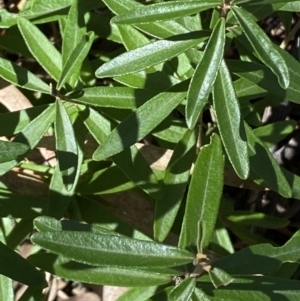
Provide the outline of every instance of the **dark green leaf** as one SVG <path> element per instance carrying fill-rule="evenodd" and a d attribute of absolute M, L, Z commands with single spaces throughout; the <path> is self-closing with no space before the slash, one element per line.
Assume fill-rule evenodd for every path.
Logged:
<path fill-rule="evenodd" d="M 200 31 L 202 32 L 190 33 L 173 37 L 167 40 L 159 40 L 124 53 L 99 67 L 95 73 L 98 78 L 119 76 L 140 71 L 163 62 L 177 56 L 181 53 L 207 39 L 209 32 L 205 31 Z"/>
<path fill-rule="evenodd" d="M 19 301 L 38 301 L 43 300 L 43 289 L 41 289 L 33 287 L 28 287 L 23 294 L 18 300 Z"/>
<path fill-rule="evenodd" d="M 127 291 L 124 293 L 119 297 L 118 297 L 116 301 L 133 301 L 131 300 L 138 301 L 144 301 L 146 300 L 155 294 L 158 289 L 158 287 L 156 286 L 150 286 L 148 287 L 140 287 L 132 288 Z"/>
<path fill-rule="evenodd" d="M 193 173 L 188 193 L 186 208 L 180 236 L 179 245 L 182 248 L 192 245 L 196 245 L 199 229 L 199 222 L 205 227 L 205 231 L 203 231 L 201 239 L 203 249 L 207 248 L 212 237 L 219 208 L 219 205 L 223 187 L 223 181 L 224 159 L 223 157 L 221 141 L 218 135 L 213 134 L 210 144 L 202 147 L 197 159 Z"/>
<path fill-rule="evenodd" d="M 255 50 L 256 54 L 260 59 L 263 62 L 271 69 L 278 78 L 280 85 L 285 89 L 289 86 L 290 82 L 290 76 L 288 68 L 284 60 L 281 55 L 274 47 L 270 40 L 264 32 L 255 22 L 250 14 L 245 10 L 239 7 L 233 6 L 232 9 L 233 12 L 240 25 L 252 46 Z"/>
<path fill-rule="evenodd" d="M 53 254 L 38 254 L 30 256 L 29 261 L 40 268 L 60 277 L 79 282 L 89 283 L 101 285 L 124 286 L 134 287 L 161 285 L 171 281 L 171 275 L 157 273 L 142 269 L 132 269 L 124 267 L 112 266 L 93 266 L 72 261 L 61 256 L 57 256 Z"/>
<path fill-rule="evenodd" d="M 129 13 L 123 14 L 113 18 L 111 23 L 122 24 L 150 23 L 158 21 L 171 20 L 182 17 L 197 13 L 214 7 L 219 5 L 221 3 L 218 1 L 209 1 L 205 2 L 199 1 L 171 1 L 173 2 L 159 3 L 150 5 L 135 9 Z"/>
<path fill-rule="evenodd" d="M 136 240 L 130 238 L 107 235 L 99 235 L 91 233 L 71 231 L 64 231 L 62 232 L 45 232 L 35 233 L 31 238 L 33 243 L 37 244 L 46 249 L 76 261 L 89 264 L 98 265 L 135 266 L 148 267 L 164 267 L 182 265 L 193 261 L 194 255 L 188 251 L 174 247 L 152 242 Z"/>
<path fill-rule="evenodd" d="M 0 163 L 2 163 L 17 159 L 17 157 L 21 156 L 28 152 L 29 148 L 29 146 L 25 144 L 16 142 L 14 142 L 0 141 Z"/>
<path fill-rule="evenodd" d="M 51 43 L 45 35 L 34 25 L 29 21 L 23 18 L 18 18 L 18 26 L 21 33 L 28 48 L 31 52 L 34 57 L 43 68 L 56 80 L 58 80 L 60 76 L 62 68 L 62 60 L 61 55 L 55 47 Z"/>
<path fill-rule="evenodd" d="M 179 92 L 175 93 L 169 92 L 161 93 L 151 99 L 132 113 L 124 120 L 112 131 L 104 142 L 95 152 L 93 156 L 94 160 L 100 161 L 116 154 L 117 154 L 126 148 L 132 145 L 144 137 L 149 133 L 167 117 L 186 96 L 186 92 Z"/>
<path fill-rule="evenodd" d="M 23 88 L 35 91 L 39 91 L 43 93 L 49 93 L 49 86 L 44 82 L 29 71 L 9 61 L 2 58 L 0 58 L 0 71 L 1 77 L 5 79 L 7 81 L 17 86 L 19 86 Z"/>
<path fill-rule="evenodd" d="M 221 61 L 223 56 L 225 41 L 225 18 L 220 18 L 215 26 L 207 45 L 203 56 L 196 68 L 190 84 L 187 97 L 186 114 L 186 118 L 187 124 L 190 129 L 194 128 L 198 120 L 199 116 L 206 104 L 213 85 L 216 78 Z"/>
<path fill-rule="evenodd" d="M 178 142 L 164 175 L 163 185 L 163 195 L 162 199 L 156 202 L 155 207 L 154 232 L 154 236 L 157 241 L 163 241 L 167 236 L 174 222 L 184 195 L 189 178 L 191 166 L 195 155 L 197 136 L 197 132 L 187 130 L 180 141 Z"/>
<path fill-rule="evenodd" d="M 75 179 L 76 175 L 78 160 L 78 152 L 76 140 L 72 124 L 69 116 L 64 105 L 61 100 L 57 99 L 56 102 L 56 112 L 55 125 L 56 147 L 59 167 L 63 178 L 64 185 L 66 186 L 67 190 L 71 190 L 74 184 Z"/>
<path fill-rule="evenodd" d="M 192 298 L 193 301 L 210 301 L 211 299 L 206 295 L 205 294 L 202 290 L 197 287 L 196 287 L 193 293 Z"/>
<path fill-rule="evenodd" d="M 14 280 L 30 286 L 39 287 L 46 287 L 47 284 L 44 277 L 43 273 L 39 271 L 25 259 L 8 247 L 1 242 L 0 243 L 0 253 L 1 261 L 0 270 L 0 274 L 4 275 Z"/>
<path fill-rule="evenodd" d="M 231 275 L 230 275 L 224 271 L 218 268 L 215 267 L 209 271 L 209 275 L 212 282 L 215 288 L 217 288 L 221 286 L 226 286 L 235 280 L 234 279 Z"/>
<path fill-rule="evenodd" d="M 168 298 L 169 301 L 189 301 L 191 297 L 195 287 L 196 283 L 196 279 L 191 277 L 188 277 L 180 282 L 173 290 L 169 293 Z"/>
<path fill-rule="evenodd" d="M 234 89 L 229 71 L 224 60 L 223 60 L 216 79 L 213 92 L 213 98 L 216 115 L 221 138 L 225 149 L 229 159 L 237 174 L 240 178 L 245 179 L 248 177 L 250 168 L 249 163 L 248 151 L 246 135 L 238 102 Z"/>

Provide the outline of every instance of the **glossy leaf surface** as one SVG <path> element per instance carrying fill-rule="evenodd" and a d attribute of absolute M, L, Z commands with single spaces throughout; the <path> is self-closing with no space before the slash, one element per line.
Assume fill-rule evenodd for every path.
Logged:
<path fill-rule="evenodd" d="M 192 261 L 194 257 L 192 253 L 178 248 L 152 242 L 142 241 L 121 237 L 106 235 L 99 235 L 91 233 L 62 231 L 64 232 L 43 232 L 37 233 L 32 236 L 32 242 L 48 250 L 80 262 L 89 264 L 100 265 L 137 266 L 158 266 L 163 267 L 180 265 L 188 263 Z"/>
<path fill-rule="evenodd" d="M 206 46 L 204 54 L 201 60 L 197 66 L 193 75 L 188 92 L 187 98 L 186 113 L 186 118 L 187 124 L 190 129 L 194 128 L 196 124 L 200 114 L 204 108 L 206 104 L 213 85 L 216 78 L 221 61 L 223 56 L 225 41 L 225 22 L 224 18 L 220 18 L 214 29 L 208 42 Z"/>
<path fill-rule="evenodd" d="M 235 93 L 229 71 L 224 60 L 223 60 L 216 79 L 213 92 L 213 101 L 220 134 L 222 141 L 228 157 L 235 171 L 240 178 L 245 179 L 248 177 L 250 169 L 249 164 L 247 140 L 241 113 L 239 107 L 239 103 Z"/>
<path fill-rule="evenodd" d="M 190 277 L 183 280 L 169 293 L 168 297 L 169 301 L 187 301 L 191 300 L 191 296 L 195 287 L 196 283 L 196 279 L 191 277 Z"/>
<path fill-rule="evenodd" d="M 119 76 L 140 71 L 168 60 L 174 57 L 205 40 L 209 34 L 206 30 L 202 32 L 191 33 L 173 37 L 167 40 L 159 40 L 125 53 L 100 66 L 95 73 L 98 78 Z"/>

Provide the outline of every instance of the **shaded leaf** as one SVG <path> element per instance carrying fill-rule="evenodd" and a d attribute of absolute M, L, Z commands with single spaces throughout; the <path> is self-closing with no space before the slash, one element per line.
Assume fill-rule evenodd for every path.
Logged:
<path fill-rule="evenodd" d="M 228 157 L 235 171 L 240 178 L 245 179 L 248 177 L 250 169 L 249 164 L 248 149 L 246 135 L 239 106 L 238 100 L 236 96 L 229 71 L 224 60 L 223 60 L 220 67 L 215 83 L 213 91 L 213 101 L 220 134 L 222 141 Z"/>
<path fill-rule="evenodd" d="M 217 288 L 221 286 L 226 286 L 235 280 L 234 279 L 231 275 L 230 275 L 224 271 L 218 268 L 215 267 L 208 272 L 211 280 L 215 288 Z"/>
<path fill-rule="evenodd" d="M 0 163 L 1 163 L 7 162 L 13 160 L 22 155 L 23 155 L 28 152 L 29 148 L 29 146 L 25 144 L 16 142 L 14 142 L 0 141 Z"/>
<path fill-rule="evenodd" d="M 191 277 L 188 277 L 180 282 L 172 291 L 168 294 L 168 300 L 173 301 L 189 301 L 191 297 L 195 287 L 196 283 L 196 279 Z"/>
<path fill-rule="evenodd" d="M 223 56 L 225 41 L 225 18 L 220 18 L 215 26 L 210 38 L 206 46 L 204 54 L 201 60 L 197 66 L 194 73 L 189 86 L 187 98 L 186 113 L 186 118 L 187 124 L 190 129 L 194 128 L 196 124 L 200 114 L 204 108 L 206 104 L 213 85 L 216 78 L 221 61 Z"/>
<path fill-rule="evenodd" d="M 101 285 L 124 286 L 134 287 L 161 285 L 171 281 L 171 277 L 169 275 L 152 272 L 147 270 L 113 266 L 93 266 L 72 261 L 63 257 L 52 254 L 36 254 L 29 257 L 30 262 L 42 269 L 60 277 L 75 281 L 76 281 Z"/>
<path fill-rule="evenodd" d="M 35 233 L 31 239 L 34 244 L 37 244 L 46 249 L 76 261 L 89 264 L 100 265 L 132 266 L 153 267 L 157 266 L 162 267 L 175 266 L 185 264 L 191 262 L 195 258 L 193 254 L 185 250 L 174 247 L 152 242 L 136 240 L 130 238 L 107 235 L 99 235 L 91 233 L 71 231 L 65 231 L 61 232 L 43 232 Z"/>
<path fill-rule="evenodd" d="M 197 138 L 197 132 L 187 130 L 180 141 L 178 143 L 174 151 L 165 173 L 163 183 L 163 194 L 162 199 L 156 202 L 155 207 L 154 230 L 154 236 L 156 241 L 163 241 L 167 236 L 174 222 L 184 195 L 189 178 L 191 166 L 195 155 Z"/>
<path fill-rule="evenodd" d="M 207 248 L 212 237 L 219 208 L 219 205 L 223 187 L 223 181 L 224 159 L 223 157 L 221 141 L 218 135 L 213 134 L 210 144 L 202 147 L 197 159 L 195 165 L 188 192 L 186 208 L 179 241 L 179 246 L 182 248 L 192 245 L 196 245 L 196 241 L 199 233 L 199 222 L 205 227 L 205 231 L 203 231 L 201 239 L 203 249 Z"/>

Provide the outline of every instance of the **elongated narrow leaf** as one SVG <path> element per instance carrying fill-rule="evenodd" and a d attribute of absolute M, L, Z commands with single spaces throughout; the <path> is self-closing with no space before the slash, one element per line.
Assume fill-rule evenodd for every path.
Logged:
<path fill-rule="evenodd" d="M 56 106 L 52 105 L 45 110 L 37 117 L 24 128 L 15 138 L 12 142 L 17 142 L 22 143 L 28 145 L 30 149 L 33 149 L 44 135 L 53 121 L 55 116 L 55 107 Z M 18 164 L 24 157 L 24 155 L 16 159 L 18 160 L 13 160 L 0 164 L 0 175 L 2 175 Z"/>
<path fill-rule="evenodd" d="M 14 142 L 0 141 L 0 163 L 8 162 L 9 161 L 13 160 L 22 155 L 23 155 L 28 152 L 29 148 L 29 146 L 25 144 L 16 142 Z"/>
<path fill-rule="evenodd" d="M 56 148 L 59 162 L 58 160 L 59 167 L 63 177 L 64 184 L 68 190 L 72 189 L 74 182 L 76 174 L 78 157 L 78 153 L 76 140 L 71 122 L 68 114 L 61 100 L 57 99 L 56 104 L 55 134 L 56 136 Z"/>
<path fill-rule="evenodd" d="M 86 32 L 86 29 L 84 17 L 84 5 L 86 1 L 74 0 L 76 1 L 69 1 L 69 4 L 72 4 L 70 9 L 68 13 L 68 18 L 67 18 L 63 34 L 62 51 L 62 57 L 63 67 L 67 61 L 71 54 L 79 43 L 83 36 Z"/>
<path fill-rule="evenodd" d="M 191 181 L 188 193 L 186 208 L 180 236 L 179 246 L 183 248 L 190 245 L 196 245 L 199 228 L 199 221 L 204 225 L 205 229 L 201 238 L 203 250 L 207 247 L 213 234 L 219 208 L 219 205 L 223 187 L 223 181 L 224 159 L 223 157 L 221 141 L 218 135 L 213 134 L 210 144 L 203 147 L 202 148 L 196 162 Z"/>
<path fill-rule="evenodd" d="M 212 8 L 219 5 L 221 3 L 218 1 L 209 1 L 205 2 L 201 1 L 189 1 L 191 2 L 183 1 L 172 1 L 174 2 L 159 3 L 145 6 L 134 10 L 129 13 L 123 14 L 113 18 L 111 22 L 118 24 L 130 24 L 145 23 L 154 22 L 158 21 L 171 20 L 193 14 Z"/>
<path fill-rule="evenodd" d="M 235 6 L 231 7 L 233 12 L 240 25 L 252 46 L 255 50 L 257 55 L 274 73 L 278 78 L 280 85 L 285 89 L 289 86 L 290 82 L 290 77 L 288 68 L 284 60 L 281 55 L 274 47 L 270 40 L 264 32 L 255 22 L 249 13 L 243 9 Z"/>
<path fill-rule="evenodd" d="M 138 287 L 160 285 L 168 283 L 171 281 L 171 275 L 156 273 L 147 270 L 113 266 L 93 266 L 72 261 L 66 258 L 52 254 L 38 254 L 30 256 L 29 260 L 35 265 L 42 269 L 60 277 L 75 281 L 103 285 Z"/>
<path fill-rule="evenodd" d="M 174 247 L 152 242 L 136 240 L 128 238 L 106 235 L 99 235 L 90 233 L 71 231 L 65 231 L 61 232 L 43 232 L 37 233 L 32 236 L 32 242 L 48 250 L 79 262 L 96 265 L 108 265 L 127 266 L 156 267 L 154 266 L 162 267 L 175 266 L 185 264 L 193 261 L 194 255 L 188 251 Z"/>
<path fill-rule="evenodd" d="M 183 280 L 169 293 L 168 298 L 169 301 L 189 301 L 192 295 L 194 289 L 196 285 L 196 279 L 191 277 L 190 277 Z"/>
<path fill-rule="evenodd" d="M 282 0 L 233 0 L 234 4 L 239 5 L 265 5 L 277 3 L 284 3 L 284 1 Z M 300 2 L 297 0 L 288 0 L 288 2 Z"/>
<path fill-rule="evenodd" d="M 135 27 L 151 36 L 159 38 L 165 38 L 179 34 L 190 32 L 187 28 L 182 25 L 174 20 L 170 20 L 168 21 L 163 21 L 155 22 L 148 24 L 139 24 L 135 26 Z M 142 4 L 134 1 L 128 0 L 118 1 L 120 0 L 103 0 L 103 1 L 111 11 L 118 15 L 120 14 L 124 14 L 140 7 L 145 7 Z"/>
<path fill-rule="evenodd" d="M 45 70 L 47 72 L 56 80 L 58 80 L 60 76 L 62 68 L 62 62 L 61 55 L 58 51 L 38 28 L 29 21 L 23 18 L 18 18 L 18 26 L 21 33 L 27 46 L 34 57 L 38 62 Z"/>
<path fill-rule="evenodd" d="M 190 84 L 187 97 L 186 114 L 186 118 L 187 124 L 190 129 L 194 128 L 196 124 L 200 114 L 205 106 L 207 102 L 208 98 L 217 75 L 220 64 L 223 56 L 225 41 L 225 18 L 220 18 L 215 26 L 207 45 L 202 59 L 199 63 L 196 68 Z"/>
<path fill-rule="evenodd" d="M 1 275 L 0 276 L 0 300 L 13 301 L 14 301 L 13 283 L 11 279 L 5 276 Z"/>
<path fill-rule="evenodd" d="M 1 77 L 5 79 L 7 81 L 17 86 L 30 90 L 35 91 L 39 91 L 43 93 L 49 93 L 49 88 L 47 84 L 37 77 L 32 73 L 26 69 L 19 66 L 9 61 L 2 58 L 0 58 L 0 71 Z"/>
<path fill-rule="evenodd" d="M 300 262 L 299 251 L 298 253 L 300 240 L 299 230 L 286 244 L 280 247 L 274 247 L 269 244 L 260 244 L 249 247 L 230 255 L 217 260 L 212 265 L 222 269 L 231 274 L 239 275 L 264 274 L 269 273 L 275 271 L 280 268 L 281 264 L 288 262 Z"/>
<path fill-rule="evenodd" d="M 30 286 L 39 287 L 45 287 L 47 284 L 44 277 L 43 273 L 39 271 L 25 259 L 8 247 L 1 242 L 0 243 L 0 253 L 1 261 L 0 270 L 0 274 L 4 275 L 14 280 Z"/>
<path fill-rule="evenodd" d="M 32 287 L 28 287 L 23 294 L 18 300 L 19 301 L 38 301 L 42 300 L 43 296 L 43 289 Z"/>
<path fill-rule="evenodd" d="M 212 282 L 215 288 L 217 288 L 221 286 L 226 286 L 235 280 L 234 279 L 234 278 L 224 271 L 218 268 L 215 267 L 209 271 L 209 275 Z"/>
<path fill-rule="evenodd" d="M 94 106 L 105 107 L 117 108 L 122 109 L 135 109 L 143 104 L 152 97 L 156 94 L 149 90 L 135 89 L 124 87 L 104 87 L 95 87 L 85 88 L 81 90 L 74 91 L 68 94 L 67 93 L 67 97 L 78 102 Z"/>
<path fill-rule="evenodd" d="M 223 59 L 215 83 L 213 91 L 213 98 L 215 111 L 219 130 L 223 144 L 229 159 L 238 176 L 244 180 L 248 177 L 250 169 L 249 164 L 248 149 L 246 135 L 237 97 L 236 96 L 229 71 L 224 60 Z"/>
<path fill-rule="evenodd" d="M 57 84 L 57 90 L 60 90 L 64 84 L 68 82 L 69 82 L 71 78 L 73 80 L 71 84 L 75 83 L 78 78 L 82 65 L 82 64 L 88 53 L 90 49 L 93 42 L 94 37 L 94 33 L 93 32 L 89 32 L 83 36 L 81 40 L 75 48 L 71 53 L 63 67 L 62 72 Z"/>
<path fill-rule="evenodd" d="M 127 52 L 113 59 L 96 70 L 96 77 L 101 78 L 118 76 L 137 72 L 158 64 L 175 57 L 190 48 L 207 39 L 209 32 L 207 31 L 201 31 L 203 32 L 190 33 L 173 37 L 167 40 L 160 40 Z"/>
<path fill-rule="evenodd" d="M 157 241 L 163 241 L 167 236 L 174 222 L 184 195 L 189 178 L 191 166 L 195 155 L 197 136 L 197 132 L 187 130 L 183 137 L 178 143 L 166 170 L 163 182 L 163 196 L 161 200 L 156 202 L 155 207 L 154 236 Z"/>
<path fill-rule="evenodd" d="M 193 301 L 209 301 L 211 300 L 200 288 L 196 287 L 193 293 L 192 298 Z"/>
<path fill-rule="evenodd" d="M 94 160 L 100 161 L 116 154 L 143 138 L 149 133 L 167 117 L 185 97 L 186 93 L 182 92 L 173 93 L 171 92 L 164 92 L 166 93 L 161 93 L 151 99 L 132 113 L 113 130 L 102 145 L 100 145 L 93 155 Z M 158 106 L 160 110 L 157 110 Z"/>
<path fill-rule="evenodd" d="M 249 126 L 245 124 L 246 132 L 249 145 L 250 163 L 251 169 L 250 176 L 255 182 L 260 183 L 264 182 L 268 187 L 285 197 L 291 197 L 292 191 L 290 186 L 283 172 L 271 153 L 264 145 L 258 137 L 256 137 L 252 130 Z M 264 166 L 264 168 L 261 167 Z"/>

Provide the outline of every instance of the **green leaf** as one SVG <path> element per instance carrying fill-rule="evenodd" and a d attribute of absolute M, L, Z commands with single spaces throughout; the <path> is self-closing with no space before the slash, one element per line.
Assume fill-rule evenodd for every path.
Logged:
<path fill-rule="evenodd" d="M 249 247 L 230 255 L 217 260 L 213 264 L 213 266 L 220 268 L 231 274 L 236 275 L 241 275 L 264 274 L 272 272 L 278 270 L 283 263 L 288 262 L 300 262 L 298 248 L 300 240 L 299 230 L 286 244 L 280 247 L 273 247 L 272 245 L 264 243 L 265 244 L 260 244 Z"/>
<path fill-rule="evenodd" d="M 192 298 L 193 301 L 210 301 L 211 299 L 206 295 L 205 294 L 200 288 L 196 287 L 193 293 Z"/>
<path fill-rule="evenodd" d="M 39 301 L 43 299 L 43 289 L 38 288 L 38 289 L 34 287 L 28 287 L 23 294 L 18 300 L 19 301 Z"/>
<path fill-rule="evenodd" d="M 93 155 L 94 160 L 99 161 L 105 159 L 118 153 L 137 142 L 148 134 L 169 115 L 184 98 L 186 96 L 186 92 L 179 92 L 175 93 L 169 92 L 161 93 L 151 99 L 132 113 L 115 128 L 109 135 L 102 145 L 98 147 Z M 160 110 L 157 110 L 158 106 Z"/>
<path fill-rule="evenodd" d="M 29 146 L 25 144 L 16 142 L 14 142 L 0 141 L 0 163 L 2 163 L 7 162 L 12 160 L 17 159 L 17 157 L 21 156 L 27 153 L 29 149 Z"/>
<path fill-rule="evenodd" d="M 213 296 L 212 300 L 221 301 L 243 300 L 248 301 L 254 300 L 259 301 L 282 300 L 297 301 L 299 297 L 299 281 L 275 277 L 259 276 L 247 276 L 242 277 L 235 277 L 235 281 L 231 283 L 229 287 L 222 287 L 215 289 L 209 282 L 206 277 L 201 277 L 200 280 L 199 285 L 201 285 L 201 289 L 209 296 Z"/>
<path fill-rule="evenodd" d="M 63 33 L 62 52 L 62 58 L 63 66 L 65 66 L 67 61 L 72 53 L 80 42 L 86 32 L 86 27 L 84 17 L 84 11 L 85 1 L 76 0 L 74 1 L 69 1 L 69 4 L 72 4 L 68 14 L 68 18 L 67 18 Z"/>
<path fill-rule="evenodd" d="M 197 137 L 197 131 L 187 130 L 180 141 L 178 143 L 174 151 L 165 173 L 163 183 L 163 195 L 162 199 L 156 202 L 155 207 L 154 230 L 154 236 L 156 240 L 161 242 L 166 238 L 172 227 L 184 196 L 185 191 L 188 183 L 192 163 L 195 156 Z"/>
<path fill-rule="evenodd" d="M 132 288 L 123 293 L 121 296 L 116 299 L 116 301 L 133 301 L 131 300 L 138 301 L 144 301 L 151 297 L 155 294 L 158 289 L 158 287 L 156 286 L 151 286 L 147 287 L 140 287 Z"/>
<path fill-rule="evenodd" d="M 175 21 L 171 20 L 167 21 L 154 22 L 149 24 L 140 24 L 135 27 L 149 35 L 159 38 L 166 38 L 172 36 L 189 32 L 187 28 Z M 103 0 L 107 7 L 116 14 L 124 14 L 140 7 L 146 7 L 140 3 L 134 1 L 128 0 L 121 0 L 123 1 L 115 0 Z"/>
<path fill-rule="evenodd" d="M 188 277 L 180 282 L 173 290 L 169 293 L 168 298 L 169 301 L 187 301 L 191 300 L 191 297 L 196 285 L 196 279 L 192 277 Z"/>
<path fill-rule="evenodd" d="M 200 114 L 204 108 L 206 104 L 213 85 L 216 78 L 221 61 L 223 56 L 225 41 L 225 18 L 220 18 L 215 26 L 210 38 L 206 46 L 203 57 L 199 63 L 196 68 L 190 84 L 187 97 L 186 114 L 186 118 L 187 124 L 190 129 L 194 128 L 198 120 Z"/>
<path fill-rule="evenodd" d="M 0 274 L 1 274 L 14 280 L 30 286 L 39 287 L 43 287 L 43 288 L 47 286 L 47 282 L 45 280 L 43 273 L 39 271 L 31 264 L 25 259 L 8 247 L 1 242 L 0 243 L 0 258 L 1 256 Z"/>
<path fill-rule="evenodd" d="M 69 116 L 66 110 L 64 105 L 61 100 L 57 99 L 56 102 L 56 109 L 55 128 L 56 144 L 56 148 L 58 159 L 59 168 L 61 172 L 63 178 L 63 182 L 67 190 L 71 190 L 73 186 L 75 180 L 77 168 L 78 160 L 78 152 L 76 140 L 72 124 Z"/>
<path fill-rule="evenodd" d="M 44 135 L 53 121 L 55 116 L 55 106 L 51 105 L 37 117 L 26 126 L 15 138 L 12 142 L 17 142 L 22 143 L 28 145 L 30 149 L 33 149 Z M 24 157 L 24 155 L 18 158 L 17 160 L 13 160 L 0 164 L 0 175 L 4 174 L 19 163 Z"/>
<path fill-rule="evenodd" d="M 51 43 L 45 35 L 34 25 L 29 21 L 23 18 L 18 18 L 18 26 L 21 33 L 28 48 L 34 57 L 37 61 L 44 69 L 47 72 L 56 80 L 58 80 L 60 76 L 62 68 L 62 60 L 61 55 L 55 47 Z"/>
<path fill-rule="evenodd" d="M 188 2 L 184 1 L 172 1 L 174 2 L 158 3 L 154 4 L 145 6 L 131 11 L 129 13 L 123 14 L 113 18 L 111 21 L 112 23 L 121 24 L 149 23 L 158 21 L 171 20 L 179 18 L 200 12 L 214 7 L 220 5 L 220 1 L 209 1 L 205 2 L 199 1 L 193 1 Z"/>
<path fill-rule="evenodd" d="M 47 84 L 37 77 L 32 73 L 26 69 L 19 66 L 9 61 L 2 58 L 0 58 L 0 73 L 2 78 L 11 83 L 17 86 L 30 90 L 35 91 L 39 91 L 43 93 L 49 93 L 49 87 Z"/>
<path fill-rule="evenodd" d="M 220 134 L 225 150 L 232 165 L 238 176 L 243 179 L 247 178 L 250 170 L 246 135 L 237 97 L 236 96 L 229 71 L 224 60 L 223 60 L 220 67 L 215 83 L 213 91 L 213 101 Z"/>
<path fill-rule="evenodd" d="M 280 0 L 235 0 L 232 2 L 236 5 L 265 5 L 277 3 L 283 3 L 286 1 Z M 286 2 L 298 2 L 298 0 L 289 0 Z"/>
<path fill-rule="evenodd" d="M 150 90 L 138 89 L 134 89 L 126 87 L 107 87 L 101 86 L 99 87 L 90 87 L 79 90 L 74 91 L 66 95 L 68 99 L 71 99 L 84 104 L 88 104 L 93 106 L 106 107 L 116 108 L 123 109 L 135 109 L 143 104 L 148 100 L 158 93 Z"/>
<path fill-rule="evenodd" d="M 245 123 L 247 138 L 249 144 L 250 164 L 251 169 L 250 176 L 255 182 L 259 184 L 264 182 L 268 187 L 285 197 L 291 197 L 292 191 L 290 186 L 283 172 L 271 153 L 263 144 L 258 137 L 256 137 L 251 128 Z"/>
<path fill-rule="evenodd" d="M 279 121 L 274 123 L 259 127 L 253 130 L 254 134 L 260 139 L 261 139 L 265 146 L 269 148 L 270 147 L 284 139 L 285 137 L 293 132 L 296 126 L 296 121 L 294 120 L 282 120 L 284 121 Z"/>
<path fill-rule="evenodd" d="M 67 59 L 66 62 L 63 67 L 62 72 L 58 81 L 57 86 L 57 90 L 59 90 L 68 82 L 72 79 L 73 80 L 71 84 L 72 87 L 77 80 L 81 70 L 82 64 L 88 53 L 92 45 L 94 39 L 94 35 L 93 31 L 83 35 L 83 36 L 81 40 L 75 48 Z"/>
<path fill-rule="evenodd" d="M 99 78 L 119 76 L 140 71 L 156 65 L 177 56 L 188 49 L 207 39 L 209 32 L 207 31 L 197 32 L 174 36 L 165 40 L 159 40 L 124 53 L 99 67 L 96 71 L 95 75 Z"/>
<path fill-rule="evenodd" d="M 10 301 L 14 301 L 13 283 L 11 279 L 2 275 L 0 275 L 0 298 L 1 300 Z"/>
<path fill-rule="evenodd" d="M 284 60 L 281 55 L 274 47 L 270 40 L 264 32 L 254 21 L 252 17 L 248 12 L 241 8 L 234 6 L 233 5 L 232 10 L 235 16 L 248 39 L 255 51 L 260 60 L 268 66 L 278 78 L 280 85 L 285 89 L 289 87 L 290 81 L 290 77 L 288 68 Z"/>
<path fill-rule="evenodd" d="M 142 269 L 137 269 L 114 266 L 93 266 L 72 261 L 66 258 L 52 254 L 36 254 L 29 257 L 30 262 L 42 269 L 60 277 L 75 281 L 101 285 L 122 286 L 135 287 L 160 285 L 171 282 L 171 278 L 169 275 L 157 273 Z"/>
<path fill-rule="evenodd" d="M 35 233 L 32 237 L 32 242 L 48 250 L 79 262 L 95 265 L 112 265 L 119 266 L 164 267 L 182 265 L 193 261 L 194 255 L 188 251 L 174 247 L 153 242 L 136 240 L 130 238 L 107 235 L 101 235 L 90 233 L 71 231 L 64 231 L 62 232 L 45 232 Z"/>
<path fill-rule="evenodd" d="M 15 134 L 16 134 L 22 130 L 35 118 L 45 110 L 48 106 L 49 105 L 41 105 L 33 107 L 17 111 L 4 113 L 0 115 L 0 135 L 3 136 L 11 136 Z"/>
<path fill-rule="evenodd" d="M 201 240 L 203 243 L 201 247 L 204 249 L 208 247 L 211 238 L 215 227 L 223 186 L 224 157 L 223 157 L 221 141 L 218 135 L 213 134 L 210 144 L 202 147 L 197 159 L 195 165 L 188 193 L 187 200 L 186 209 L 183 221 L 179 242 L 179 246 L 182 248 L 192 245 L 196 245 L 196 241 L 198 236 L 199 226 L 198 227 L 199 220 L 205 228 L 202 234 Z"/>
<path fill-rule="evenodd" d="M 289 220 L 284 218 L 280 218 L 266 215 L 266 214 L 259 212 L 236 211 L 235 211 L 234 213 L 226 217 L 226 218 L 235 223 L 241 224 L 252 225 L 259 227 L 271 229 L 277 229 L 285 227 L 289 225 Z"/>
<path fill-rule="evenodd" d="M 230 275 L 224 271 L 218 268 L 215 267 L 208 272 L 211 280 L 215 288 L 217 288 L 221 286 L 226 286 L 235 280 L 234 279 L 231 275 Z"/>

